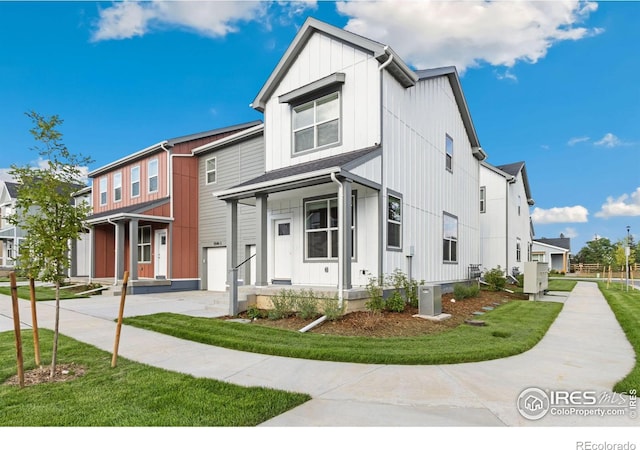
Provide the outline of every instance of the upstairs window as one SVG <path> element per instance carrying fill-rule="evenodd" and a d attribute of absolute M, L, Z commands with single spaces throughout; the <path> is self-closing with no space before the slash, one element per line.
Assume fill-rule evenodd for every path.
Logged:
<path fill-rule="evenodd" d="M 486 188 L 487 187 L 484 186 L 480 187 L 480 213 L 485 213 L 486 211 Z"/>
<path fill-rule="evenodd" d="M 118 172 L 114 174 L 113 189 L 113 198 L 114 202 L 118 202 L 122 200 L 122 172 Z"/>
<path fill-rule="evenodd" d="M 458 254 L 457 250 L 458 238 L 458 218 L 452 215 L 445 213 L 443 215 L 443 261 L 449 263 L 453 263 L 458 261 Z"/>
<path fill-rule="evenodd" d="M 339 143 L 340 139 L 340 92 L 335 92 L 330 94 L 294 107 L 292 111 L 292 120 L 294 153 L 315 149 Z"/>
<path fill-rule="evenodd" d="M 105 177 L 100 179 L 99 184 L 100 205 L 103 206 L 107 204 L 107 178 Z"/>
<path fill-rule="evenodd" d="M 217 159 L 214 157 L 206 160 L 206 169 L 205 167 L 206 175 L 206 184 L 211 184 L 216 183 L 217 179 Z"/>
<path fill-rule="evenodd" d="M 131 168 L 131 197 L 138 197 L 140 194 L 140 168 L 139 166 L 135 166 Z"/>
<path fill-rule="evenodd" d="M 148 193 L 154 193 L 158 191 L 158 159 L 154 159 L 148 162 Z"/>
<path fill-rule="evenodd" d="M 453 152 L 454 148 L 453 147 L 453 138 L 451 137 L 447 134 L 446 137 L 446 169 L 451 172 L 452 172 L 452 168 Z"/>

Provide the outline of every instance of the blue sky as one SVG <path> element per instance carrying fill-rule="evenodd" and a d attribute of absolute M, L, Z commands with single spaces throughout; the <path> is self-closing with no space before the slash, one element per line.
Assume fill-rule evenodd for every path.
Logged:
<path fill-rule="evenodd" d="M 45 115 L 58 114 L 63 120 L 64 141 L 71 150 L 94 158 L 90 170 L 165 139 L 263 118 L 249 106 L 308 15 L 390 45 L 410 65 L 419 69 L 456 64 L 478 135 L 490 163 L 496 165 L 525 160 L 535 203 L 532 209 L 536 238 L 570 236 L 574 253 L 597 234 L 615 241 L 625 237 L 627 224 L 638 241 L 640 230 L 640 89 L 637 75 L 640 71 L 640 2 L 585 2 L 556 0 L 533 2 L 504 1 L 486 2 L 375 2 L 220 2 L 0 2 L 0 138 L 4 144 L 0 156 L 0 170 L 15 164 L 38 164 L 26 111 L 34 110 Z"/>

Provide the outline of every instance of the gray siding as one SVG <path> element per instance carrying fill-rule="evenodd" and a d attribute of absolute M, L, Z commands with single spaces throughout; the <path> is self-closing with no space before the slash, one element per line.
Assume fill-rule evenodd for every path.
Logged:
<path fill-rule="evenodd" d="M 199 155 L 199 258 L 201 262 L 199 270 L 199 275 L 202 281 L 202 288 L 206 290 L 206 268 L 204 262 L 203 248 L 227 246 L 227 208 L 225 202 L 214 197 L 213 193 L 223 190 L 263 174 L 265 170 L 264 136 L 261 134 L 238 143 L 233 144 Z M 238 209 L 238 263 L 242 262 L 245 258 L 245 250 L 247 245 L 256 245 L 255 230 L 256 215 L 255 207 L 239 204 Z M 206 161 L 212 157 L 216 158 L 217 171 L 215 183 L 206 184 Z M 245 279 L 246 270 L 241 270 L 238 278 Z M 250 263 L 246 263 L 243 269 L 247 269 Z"/>

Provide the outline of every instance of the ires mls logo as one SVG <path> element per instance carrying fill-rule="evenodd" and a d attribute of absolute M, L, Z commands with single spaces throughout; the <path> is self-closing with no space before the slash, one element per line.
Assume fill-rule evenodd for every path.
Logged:
<path fill-rule="evenodd" d="M 523 417 L 530 420 L 538 420 L 545 416 L 549 411 L 551 403 L 548 394 L 541 389 L 533 387 L 523 390 L 517 400 L 517 406 L 518 410 Z"/>

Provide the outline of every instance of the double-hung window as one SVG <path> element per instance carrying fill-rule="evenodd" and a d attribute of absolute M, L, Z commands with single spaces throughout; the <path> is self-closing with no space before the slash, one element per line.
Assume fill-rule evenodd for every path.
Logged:
<path fill-rule="evenodd" d="M 100 179 L 99 184 L 100 205 L 103 206 L 107 204 L 107 179 L 108 178 L 104 177 Z"/>
<path fill-rule="evenodd" d="M 116 172 L 113 177 L 113 198 L 114 202 L 118 202 L 122 200 L 122 173 L 120 172 Z"/>
<path fill-rule="evenodd" d="M 453 142 L 453 138 L 447 134 L 446 137 L 446 169 L 451 172 L 453 171 L 453 153 L 454 149 Z"/>
<path fill-rule="evenodd" d="M 336 197 L 305 201 L 305 254 L 307 259 L 320 259 L 337 258 L 339 251 L 338 247 L 339 239 L 338 235 L 339 231 L 338 224 L 338 202 Z M 356 228 L 355 217 L 355 197 L 352 197 L 351 220 L 351 255 L 355 257 L 355 232 Z"/>
<path fill-rule="evenodd" d="M 516 241 L 516 260 L 517 262 L 521 262 L 521 242 L 520 238 L 517 238 Z"/>
<path fill-rule="evenodd" d="M 211 184 L 216 183 L 217 179 L 217 161 L 216 157 L 212 157 L 214 158 L 207 159 L 205 165 L 206 165 L 205 169 L 206 175 L 206 184 Z"/>
<path fill-rule="evenodd" d="M 450 263 L 458 261 L 458 220 L 455 216 L 445 213 L 443 215 L 443 261 Z"/>
<path fill-rule="evenodd" d="M 399 196 L 388 194 L 387 233 L 387 247 L 391 249 L 402 249 L 402 198 Z"/>
<path fill-rule="evenodd" d="M 151 226 L 138 227 L 138 245 L 137 250 L 138 262 L 143 263 L 151 263 Z"/>
<path fill-rule="evenodd" d="M 294 153 L 298 153 L 339 143 L 340 139 L 340 92 L 338 91 L 296 106 L 292 110 L 293 145 L 294 149 Z"/>
<path fill-rule="evenodd" d="M 480 187 L 480 213 L 486 213 L 486 188 L 487 187 L 484 186 Z"/>
<path fill-rule="evenodd" d="M 158 191 L 158 159 L 154 159 L 148 162 L 148 193 L 154 193 Z"/>
<path fill-rule="evenodd" d="M 131 198 L 140 196 L 140 166 L 134 166 L 131 169 L 130 177 L 131 175 Z"/>

